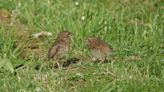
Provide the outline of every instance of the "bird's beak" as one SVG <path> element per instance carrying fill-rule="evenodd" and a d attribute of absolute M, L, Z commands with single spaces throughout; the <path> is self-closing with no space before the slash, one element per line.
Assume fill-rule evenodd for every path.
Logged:
<path fill-rule="evenodd" d="M 70 32 L 69 31 L 69 35 L 73 36 L 72 35 L 74 34 Z"/>

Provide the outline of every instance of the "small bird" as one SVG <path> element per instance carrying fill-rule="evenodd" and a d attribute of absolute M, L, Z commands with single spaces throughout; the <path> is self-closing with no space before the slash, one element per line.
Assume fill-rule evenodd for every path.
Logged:
<path fill-rule="evenodd" d="M 63 31 L 59 33 L 56 40 L 55 41 L 51 48 L 49 49 L 47 57 L 48 57 L 48 60 L 53 59 L 54 60 L 58 60 L 58 61 L 63 58 L 66 54 L 68 54 L 70 46 L 70 36 L 72 33 L 67 31 Z"/>
<path fill-rule="evenodd" d="M 95 37 L 89 37 L 84 41 L 86 41 L 86 45 L 87 45 L 89 50 L 90 50 L 91 53 L 94 58 L 95 61 L 95 59 L 100 61 L 103 62 L 107 60 L 108 58 L 107 57 L 112 53 L 113 49 L 107 44 L 101 40 Z"/>

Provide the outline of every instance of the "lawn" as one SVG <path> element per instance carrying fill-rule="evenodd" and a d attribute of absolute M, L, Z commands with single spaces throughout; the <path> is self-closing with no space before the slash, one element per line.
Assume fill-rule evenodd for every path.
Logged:
<path fill-rule="evenodd" d="M 0 0 L 0 86 L 0 92 L 163 92 L 164 90 L 164 4 L 163 0 Z M 66 59 L 73 58 L 79 58 L 78 62 L 62 68 L 63 69 L 52 68 L 52 62 L 44 63 L 49 48 L 51 47 L 59 32 L 64 30 L 67 30 L 73 33 L 71 40 L 71 49 L 69 55 Z M 92 57 L 85 44 L 85 39 L 89 36 L 94 36 L 101 39 L 112 47 L 114 51 L 109 63 L 97 63 L 92 61 L 91 57 Z M 34 34 L 36 34 L 43 31 L 52 33 L 52 36 L 45 36 L 38 38 L 34 38 Z"/>

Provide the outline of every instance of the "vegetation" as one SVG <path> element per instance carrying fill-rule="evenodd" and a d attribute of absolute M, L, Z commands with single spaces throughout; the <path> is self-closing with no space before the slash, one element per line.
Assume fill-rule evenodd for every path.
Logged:
<path fill-rule="evenodd" d="M 164 15 L 164 2 L 161 0 L 0 0 L 0 86 L 0 91 L 3 92 L 163 92 L 164 88 Z M 54 41 L 58 33 L 63 30 L 68 30 L 73 33 L 71 41 L 71 48 L 70 57 L 76 57 L 80 59 L 78 63 L 70 65 L 61 69 L 51 67 L 51 64 L 45 64 L 44 61 L 49 48 Z M 100 38 L 112 46 L 114 50 L 114 57 L 109 63 L 95 63 L 91 60 L 89 51 L 86 48 L 84 39 L 89 36 L 95 36 Z M 33 34 L 41 32 L 42 31 L 52 32 L 52 36 L 45 37 L 34 39 Z"/>

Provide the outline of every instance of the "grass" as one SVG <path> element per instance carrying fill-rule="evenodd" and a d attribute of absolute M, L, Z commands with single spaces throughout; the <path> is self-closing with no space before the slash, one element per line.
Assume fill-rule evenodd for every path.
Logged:
<path fill-rule="evenodd" d="M 134 1 L 130 0 L 68 0 L 39 0 L 41 1 L 33 0 L 0 0 L 0 22 L 0 86 L 0 91 L 3 92 L 72 92 L 163 92 L 164 88 L 164 22 L 164 3 L 160 0 L 138 0 Z M 80 62 L 76 64 L 73 64 L 68 67 L 65 67 L 61 70 L 57 69 L 53 69 L 49 66 L 43 64 L 43 60 L 48 49 L 52 44 L 58 33 L 63 30 L 68 30 L 74 34 L 71 40 L 71 50 L 70 57 L 80 57 Z M 90 55 L 84 43 L 84 39 L 89 36 L 95 36 L 100 38 L 112 46 L 114 50 L 114 54 L 117 58 L 108 63 L 103 64 L 93 63 L 89 57 Z M 35 40 L 31 39 L 32 34 L 40 32 L 42 31 L 52 32 L 53 36 Z M 34 46 L 38 46 L 39 49 L 33 50 L 27 48 Z M 39 71 L 37 66 L 43 65 L 43 68 Z M 23 64 L 22 68 L 18 66 Z M 74 4 L 78 1 L 78 5 Z M 7 17 L 9 15 L 13 16 Z"/>

